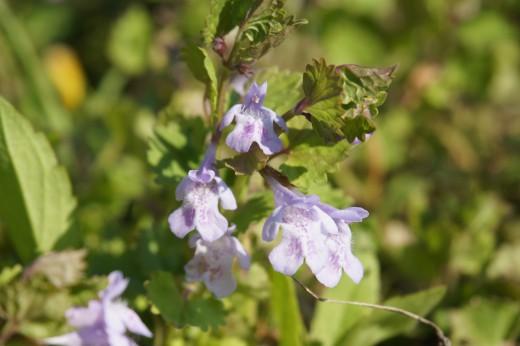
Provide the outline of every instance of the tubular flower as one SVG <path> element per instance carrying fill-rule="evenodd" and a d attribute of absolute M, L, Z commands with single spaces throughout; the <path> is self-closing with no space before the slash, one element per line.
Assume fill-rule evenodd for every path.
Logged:
<path fill-rule="evenodd" d="M 237 257 L 238 263 L 241 268 L 245 270 L 249 270 L 251 263 L 250 258 L 237 238 L 230 235 L 235 229 L 235 225 L 232 225 L 226 233 L 216 241 L 212 242 L 205 241 L 200 235 L 194 235 L 190 238 L 189 243 L 191 247 L 195 247 L 195 256 L 185 265 L 186 276 L 186 280 L 191 282 L 198 281 L 202 281 L 211 292 L 218 298 L 222 298 L 230 295 L 235 291 L 237 283 L 231 272 L 231 267 L 234 257 Z"/>
<path fill-rule="evenodd" d="M 357 207 L 347 208 L 343 210 L 339 210 L 323 203 L 320 208 L 330 215 L 334 220 L 338 227 L 338 233 L 334 235 L 329 235 L 325 243 L 329 251 L 329 257 L 324 267 L 320 272 L 316 274 L 317 279 L 323 284 L 328 287 L 333 287 L 337 285 L 341 277 L 343 269 L 348 276 L 357 284 L 363 278 L 363 267 L 361 263 L 353 254 L 351 249 L 352 241 L 352 234 L 348 224 L 355 222 L 361 222 L 363 218 L 367 217 L 368 213 L 365 209 Z"/>
<path fill-rule="evenodd" d="M 211 144 L 199 169 L 199 170 L 190 170 L 188 176 L 184 178 L 176 188 L 176 200 L 183 200 L 182 206 L 173 212 L 168 218 L 170 228 L 175 235 L 182 238 L 188 233 L 196 228 L 203 239 L 210 242 L 218 239 L 228 230 L 228 220 L 219 212 L 218 205 L 220 199 L 223 209 L 233 210 L 237 207 L 235 198 L 232 192 L 222 179 L 218 175 L 217 171 L 213 167 L 213 163 L 216 161 L 215 156 L 216 146 Z"/>
<path fill-rule="evenodd" d="M 244 98 L 244 104 L 238 104 L 230 108 L 224 116 L 219 129 L 221 130 L 231 124 L 234 118 L 236 121 L 236 125 L 232 132 L 226 137 L 226 144 L 233 149 L 239 152 L 248 152 L 253 142 L 256 142 L 264 153 L 268 155 L 278 152 L 282 149 L 282 142 L 275 133 L 273 127 L 273 122 L 287 132 L 288 130 L 285 121 L 272 110 L 262 106 L 266 95 L 267 87 L 267 82 L 263 83 L 260 87 L 254 81 Z"/>
<path fill-rule="evenodd" d="M 293 275 L 301 265 L 305 257 L 307 264 L 320 282 L 329 287 L 337 285 L 341 276 L 342 269 L 357 283 L 362 279 L 363 269 L 361 262 L 352 254 L 351 247 L 352 236 L 348 223 L 359 222 L 369 214 L 365 209 L 356 207 L 339 210 L 321 202 L 317 196 L 306 196 L 297 191 L 285 188 L 272 178 L 267 179 L 273 189 L 276 207 L 264 225 L 262 237 L 264 241 L 271 241 L 275 239 L 280 227 L 283 229 L 282 242 L 270 253 L 269 258 L 275 270 L 286 275 Z"/>
<path fill-rule="evenodd" d="M 282 240 L 269 255 L 269 259 L 275 270 L 289 276 L 294 274 L 303 263 L 304 259 L 314 274 L 320 272 L 324 267 L 328 258 L 328 249 L 325 244 L 328 236 L 338 233 L 338 227 L 332 218 L 319 208 L 319 196 L 303 196 L 284 187 L 274 180 L 269 178 L 268 181 L 273 189 L 275 198 L 275 209 L 266 221 L 263 228 L 262 239 L 269 242 L 275 239 L 281 226 L 283 230 Z"/>
<path fill-rule="evenodd" d="M 122 273 L 117 270 L 109 274 L 109 284 L 107 288 L 99 292 L 100 300 L 90 300 L 87 308 L 79 307 L 70 308 L 66 312 L 66 316 L 69 326 L 80 329 L 81 330 L 60 336 L 45 339 L 43 342 L 48 345 L 83 346 L 138 346 L 129 336 L 125 335 L 126 330 L 147 337 L 153 337 L 150 331 L 135 312 L 126 306 L 123 302 L 113 300 L 121 295 L 128 285 L 128 279 L 123 278 Z"/>

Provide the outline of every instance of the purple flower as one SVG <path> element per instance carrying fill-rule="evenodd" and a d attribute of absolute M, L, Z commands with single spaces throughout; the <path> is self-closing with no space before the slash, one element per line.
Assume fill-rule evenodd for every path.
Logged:
<path fill-rule="evenodd" d="M 231 272 L 231 266 L 234 258 L 236 255 L 240 267 L 245 270 L 248 270 L 251 264 L 250 258 L 237 238 L 230 235 L 235 229 L 235 225 L 232 225 L 224 236 L 213 242 L 206 241 L 196 234 L 191 237 L 189 241 L 190 246 L 195 248 L 195 256 L 185 265 L 186 276 L 186 280 L 191 282 L 198 281 L 203 281 L 207 288 L 218 298 L 222 298 L 230 295 L 236 288 L 236 281 Z"/>
<path fill-rule="evenodd" d="M 329 235 L 338 233 L 338 227 L 332 218 L 319 207 L 320 203 L 318 196 L 305 196 L 294 192 L 282 186 L 273 179 L 269 178 L 269 182 L 274 191 L 276 208 L 266 221 L 263 228 L 262 239 L 269 242 L 275 239 L 281 226 L 283 230 L 282 240 L 269 255 L 269 259 L 275 270 L 289 276 L 294 274 L 303 263 L 304 259 L 314 274 L 320 272 L 324 267 L 328 258 L 328 249 L 325 243 Z"/>
<path fill-rule="evenodd" d="M 273 111 L 262 106 L 266 95 L 267 86 L 267 82 L 263 83 L 259 88 L 255 81 L 250 87 L 247 93 L 244 97 L 244 104 L 238 104 L 230 108 L 228 112 L 225 114 L 220 126 L 220 130 L 230 125 L 234 118 L 236 121 L 236 125 L 232 132 L 226 137 L 226 144 L 230 147 L 239 152 L 248 152 L 253 142 L 256 142 L 264 153 L 268 155 L 278 152 L 282 149 L 282 142 L 273 130 L 273 122 L 287 132 L 288 130 L 284 120 Z"/>
<path fill-rule="evenodd" d="M 329 287 L 337 285 L 341 276 L 342 269 L 357 283 L 362 279 L 363 269 L 361 262 L 352 254 L 351 247 L 352 236 L 348 223 L 359 222 L 369 214 L 362 208 L 354 207 L 341 210 L 320 202 L 319 197 L 315 196 L 306 196 L 295 190 L 291 190 L 282 186 L 274 179 L 268 178 L 269 185 L 273 188 L 276 208 L 264 224 L 262 237 L 264 241 L 271 241 L 276 238 L 279 228 L 283 228 L 282 242 L 270 253 L 269 258 L 275 270 L 286 275 L 293 275 L 302 264 L 305 257 L 307 264 L 320 282 Z"/>
<path fill-rule="evenodd" d="M 66 317 L 69 325 L 74 328 L 80 328 L 80 330 L 75 332 L 43 340 L 44 344 L 53 345 L 80 346 L 138 346 L 135 342 L 125 334 L 126 330 L 148 337 L 153 337 L 150 331 L 135 312 L 126 306 L 123 302 L 113 300 L 121 295 L 128 285 L 128 279 L 123 278 L 122 273 L 117 270 L 109 274 L 109 284 L 107 288 L 98 293 L 101 300 L 90 300 L 87 308 L 79 307 L 70 308 L 66 312 Z"/>
<path fill-rule="evenodd" d="M 325 243 L 329 251 L 329 257 L 324 267 L 320 272 L 316 274 L 317 279 L 323 284 L 328 287 L 333 287 L 337 285 L 341 277 L 343 269 L 348 276 L 357 284 L 362 278 L 364 273 L 362 264 L 353 254 L 351 249 L 352 241 L 352 235 L 348 224 L 354 222 L 359 222 L 364 218 L 368 216 L 368 212 L 364 208 L 355 207 L 339 210 L 328 205 L 322 204 L 321 209 L 328 213 L 335 221 L 338 227 L 338 234 L 328 235 L 327 239 Z"/>
<path fill-rule="evenodd" d="M 228 229 L 228 220 L 219 212 L 218 205 L 220 199 L 223 209 L 233 210 L 237 207 L 235 198 L 232 192 L 222 179 L 218 175 L 217 171 L 212 166 L 215 161 L 215 157 L 216 145 L 211 144 L 208 150 L 199 170 L 190 170 L 188 176 L 184 178 L 176 188 L 176 200 L 183 200 L 182 206 L 171 214 L 168 219 L 170 228 L 175 235 L 182 238 L 191 231 L 196 228 L 204 240 L 209 241 L 214 241 L 221 237 Z"/>
<path fill-rule="evenodd" d="M 365 136 L 365 140 L 363 141 L 361 141 L 357 136 L 352 143 L 354 145 L 356 145 L 367 141 L 374 133 L 374 132 L 370 133 L 366 133 Z"/>

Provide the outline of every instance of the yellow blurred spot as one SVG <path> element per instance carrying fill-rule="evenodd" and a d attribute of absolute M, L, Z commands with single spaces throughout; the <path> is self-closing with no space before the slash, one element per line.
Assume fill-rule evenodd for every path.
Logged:
<path fill-rule="evenodd" d="M 51 46 L 45 50 L 43 59 L 45 69 L 52 83 L 56 89 L 65 107 L 70 110 L 75 110 L 84 101 L 86 85 L 85 75 L 83 69 L 76 53 L 70 47 L 61 44 Z"/>

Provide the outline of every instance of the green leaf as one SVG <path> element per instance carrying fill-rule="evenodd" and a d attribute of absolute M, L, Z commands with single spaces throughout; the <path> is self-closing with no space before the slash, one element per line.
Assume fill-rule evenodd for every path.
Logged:
<path fill-rule="evenodd" d="M 312 116 L 314 118 L 322 123 L 322 125 L 316 129 L 321 135 L 324 130 L 324 127 L 327 126 L 333 129 L 342 128 L 343 122 L 341 116 L 344 112 L 341 106 L 340 99 L 339 97 L 334 97 L 316 103 L 311 105 L 306 108 L 306 112 L 310 113 Z M 334 131 L 338 131 L 336 130 L 330 130 L 327 132 Z"/>
<path fill-rule="evenodd" d="M 366 103 L 367 104 L 374 104 L 381 105 L 380 97 L 387 94 L 384 92 L 390 85 L 393 78 L 393 73 L 398 65 L 385 68 L 372 68 L 349 64 L 345 65 L 340 65 L 335 69 L 338 71 L 342 78 L 343 87 L 345 91 L 345 97 L 343 103 L 347 105 L 352 102 L 356 104 Z"/>
<path fill-rule="evenodd" d="M 287 160 L 280 167 L 281 171 L 291 182 L 304 192 L 312 183 L 321 184 L 327 182 L 327 173 L 337 172 L 339 168 L 338 164 L 346 158 L 348 153 L 350 146 L 347 142 L 343 140 L 330 145 L 325 145 L 322 140 L 310 127 L 310 123 L 301 117 L 291 119 L 290 123 L 289 140 L 291 145 Z"/>
<path fill-rule="evenodd" d="M 374 310 L 370 317 L 363 321 L 347 334 L 346 338 L 342 339 L 341 343 L 363 346 L 375 345 L 394 336 L 411 332 L 416 326 L 418 322 L 408 317 L 392 312 L 378 310 Z M 442 286 L 432 288 L 415 293 L 400 297 L 395 297 L 385 301 L 382 305 L 400 308 L 414 313 L 420 316 L 425 316 L 441 301 L 445 294 L 446 288 Z"/>
<path fill-rule="evenodd" d="M 334 65 L 328 65 L 323 58 L 318 61 L 314 59 L 312 63 L 306 66 L 306 71 L 303 75 L 303 88 L 306 100 L 305 103 L 307 107 L 328 99 L 334 99 L 341 95 L 343 90 L 342 88 L 340 75 L 336 73 Z M 339 99 L 337 101 L 339 105 Z"/>
<path fill-rule="evenodd" d="M 272 287 L 271 300 L 271 308 L 276 325 L 279 329 L 280 337 L 277 343 L 282 346 L 295 346 L 302 345 L 305 330 L 297 299 L 293 280 L 289 277 L 270 269 L 271 289 Z"/>
<path fill-rule="evenodd" d="M 468 305 L 463 308 L 450 313 L 450 318 L 453 329 L 453 333 L 452 338 L 455 345 L 460 345 L 464 344 L 478 346 L 499 346 L 507 344 L 508 336 L 509 332 L 514 326 L 520 316 L 520 308 L 517 301 L 496 300 L 476 298 Z"/>
<path fill-rule="evenodd" d="M 153 170 L 157 174 L 156 181 L 162 184 L 177 184 L 181 179 L 185 177 L 190 169 L 197 169 L 200 162 L 199 158 L 203 151 L 203 146 L 205 142 L 206 131 L 207 131 L 201 118 L 184 118 L 176 115 L 173 119 L 166 124 L 161 124 L 157 125 L 154 131 L 154 136 L 150 138 L 148 145 L 147 159 Z"/>
<path fill-rule="evenodd" d="M 267 218 L 274 208 L 274 204 L 273 197 L 271 193 L 266 193 L 262 192 L 262 193 L 252 197 L 234 213 L 234 216 L 231 222 L 235 223 L 239 232 L 245 232 L 249 227 L 253 223 L 255 223 Z"/>
<path fill-rule="evenodd" d="M 108 45 L 108 55 L 114 65 L 115 65 L 122 71 L 128 74 L 133 75 L 144 72 L 148 65 L 149 50 L 153 28 L 152 21 L 148 13 L 144 7 L 134 5 L 127 10 L 116 22 L 111 33 Z"/>
<path fill-rule="evenodd" d="M 220 325 L 225 324 L 225 312 L 222 302 L 214 298 L 206 298 L 208 299 L 199 298 L 187 300 L 180 294 L 175 284 L 173 276 L 167 272 L 159 272 L 152 275 L 150 281 L 145 284 L 150 299 L 166 320 L 174 324 L 175 327 L 181 328 L 187 325 L 199 327 L 204 330 L 208 330 L 209 328 L 216 329 Z"/>
<path fill-rule="evenodd" d="M 313 183 L 327 183 L 327 174 L 339 171 L 339 162 L 343 161 L 346 157 L 350 146 L 346 141 L 341 141 L 331 146 L 317 146 L 296 148 L 289 153 L 289 158 L 281 166 L 282 173 L 295 185 L 302 191 L 306 191 L 309 186 Z"/>
<path fill-rule="evenodd" d="M 371 311 L 360 307 L 341 304 L 322 303 L 318 303 L 315 312 L 311 325 L 311 334 L 312 338 L 320 341 L 323 346 L 334 345 L 349 330 L 365 316 Z M 375 303 L 378 301 L 380 292 L 380 277 L 378 260 L 373 252 L 364 252 L 366 253 L 356 254 L 364 265 L 365 275 L 359 284 L 355 285 L 348 276 L 343 275 L 338 285 L 332 288 L 325 288 L 320 295 L 326 298 L 332 299 L 358 301 L 370 303 Z"/>
<path fill-rule="evenodd" d="M 221 37 L 228 33 L 243 22 L 252 5 L 252 0 L 212 0 L 212 6 L 209 17 L 210 19 L 210 25 L 206 24 L 210 35 L 206 34 L 207 38 L 204 35 L 205 42 L 209 41 L 209 37 L 211 42 L 217 36 Z M 218 25 L 215 25 L 216 20 L 218 14 Z M 216 26 L 216 31 L 213 31 L 211 28 Z"/>
<path fill-rule="evenodd" d="M 378 113 L 377 107 L 383 104 L 386 99 L 386 90 L 391 83 L 396 65 L 386 68 L 371 68 L 355 65 L 340 65 L 336 69 L 341 76 L 344 92 L 344 97 L 342 101 L 343 107 L 346 111 L 344 116 L 345 120 L 343 131 L 349 142 L 353 142 L 357 138 L 361 140 L 365 140 L 365 134 L 375 131 L 375 125 L 372 120 Z"/>
<path fill-rule="evenodd" d="M 27 32 L 27 22 L 17 18 L 19 13 L 11 11 L 8 1 L 0 1 L 0 33 L 7 46 L 2 41 L 2 66 L 6 66 L 6 53 L 11 52 L 16 59 L 23 72 L 23 76 L 11 82 L 13 90 L 19 88 L 18 83 L 22 84 L 23 95 L 19 105 L 31 105 L 25 114 L 30 120 L 40 128 L 48 130 L 61 136 L 68 134 L 72 128 L 71 118 L 64 108 L 55 89 L 51 83 L 35 46 L 31 39 L 32 35 Z M 10 78 L 3 75 L 2 79 L 7 80 Z"/>
<path fill-rule="evenodd" d="M 341 130 L 343 123 L 341 116 L 344 112 L 341 106 L 342 94 L 342 87 L 340 81 L 340 76 L 336 73 L 333 65 L 327 65 L 324 59 L 319 60 L 321 61 L 313 60 L 313 64 L 308 64 L 305 72 L 303 76 L 303 88 L 305 97 L 295 112 L 300 113 L 304 111 L 312 115 L 311 120 L 314 131 L 322 138 L 324 142 L 329 144 L 337 142 L 341 139 L 342 134 Z"/>
<path fill-rule="evenodd" d="M 207 46 L 211 45 L 214 39 L 217 35 L 217 29 L 219 25 L 220 16 L 224 7 L 228 2 L 227 0 L 211 0 L 210 9 L 209 13 L 206 18 L 205 22 L 205 26 L 201 33 L 202 39 L 205 45 Z"/>
<path fill-rule="evenodd" d="M 70 217 L 76 205 L 76 201 L 72 194 L 70 182 L 67 174 L 63 167 L 58 166 L 55 155 L 46 138 L 40 133 L 35 133 L 31 125 L 7 103 L 4 99 L 0 97 L 0 197 L 0 216 L 5 224 L 11 240 L 23 261 L 27 262 L 35 258 L 37 254 L 48 252 L 57 247 L 59 239 L 65 236 L 70 226 Z"/>
<path fill-rule="evenodd" d="M 322 59 L 307 65 L 303 78 L 303 86 L 305 97 L 296 109 L 297 114 L 304 112 L 311 114 L 314 129 L 323 139 L 325 143 L 332 143 L 346 137 L 349 142 L 353 142 L 357 138 L 361 140 L 365 140 L 365 134 L 375 131 L 375 125 L 372 119 L 377 113 L 377 108 L 386 100 L 386 90 L 392 81 L 392 74 L 396 67 L 384 68 L 369 68 L 356 65 L 341 65 L 337 67 L 328 64 Z"/>
<path fill-rule="evenodd" d="M 344 122 L 345 120 L 343 131 L 346 138 L 351 144 L 356 138 L 364 142 L 366 138 L 366 134 L 369 134 L 375 131 L 376 129 L 375 123 L 373 121 L 370 116 L 357 116 L 353 118 L 345 118 Z"/>
<path fill-rule="evenodd" d="M 250 175 L 264 168 L 270 156 L 264 154 L 256 142 L 254 142 L 248 152 L 240 154 L 231 158 L 226 159 L 222 160 L 225 166 L 233 170 L 238 175 Z"/>
<path fill-rule="evenodd" d="M 284 8 L 285 0 L 257 0 L 252 3 L 243 22 L 241 23 L 235 44 L 228 60 L 228 63 L 233 66 L 243 64 L 251 64 L 267 53 L 270 49 L 279 45 L 299 26 L 308 22 L 305 20 L 295 20 L 294 16 L 286 17 L 286 12 Z"/>
<path fill-rule="evenodd" d="M 188 66 L 194 77 L 201 82 L 205 84 L 206 88 L 206 95 L 210 102 L 211 108 L 213 112 L 216 112 L 217 96 L 217 79 L 215 69 L 211 60 L 208 55 L 207 51 L 205 49 L 192 44 L 190 44 L 183 48 L 181 58 Z"/>

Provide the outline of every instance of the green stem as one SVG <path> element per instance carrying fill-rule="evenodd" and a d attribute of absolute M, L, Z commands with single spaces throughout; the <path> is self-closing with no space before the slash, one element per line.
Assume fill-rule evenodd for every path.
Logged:
<path fill-rule="evenodd" d="M 0 345 L 5 345 L 10 338 L 15 334 L 18 328 L 17 323 L 15 322 L 11 322 L 7 321 L 0 335 Z"/>
<path fill-rule="evenodd" d="M 219 128 L 220 122 L 222 118 L 225 111 L 226 98 L 227 92 L 229 85 L 229 79 L 230 73 L 224 66 L 221 71 L 220 77 L 218 81 L 217 92 L 218 96 L 217 97 L 216 114 L 212 115 L 210 119 L 210 127 L 213 131 L 211 141 L 217 145 L 220 139 L 221 133 Z"/>

